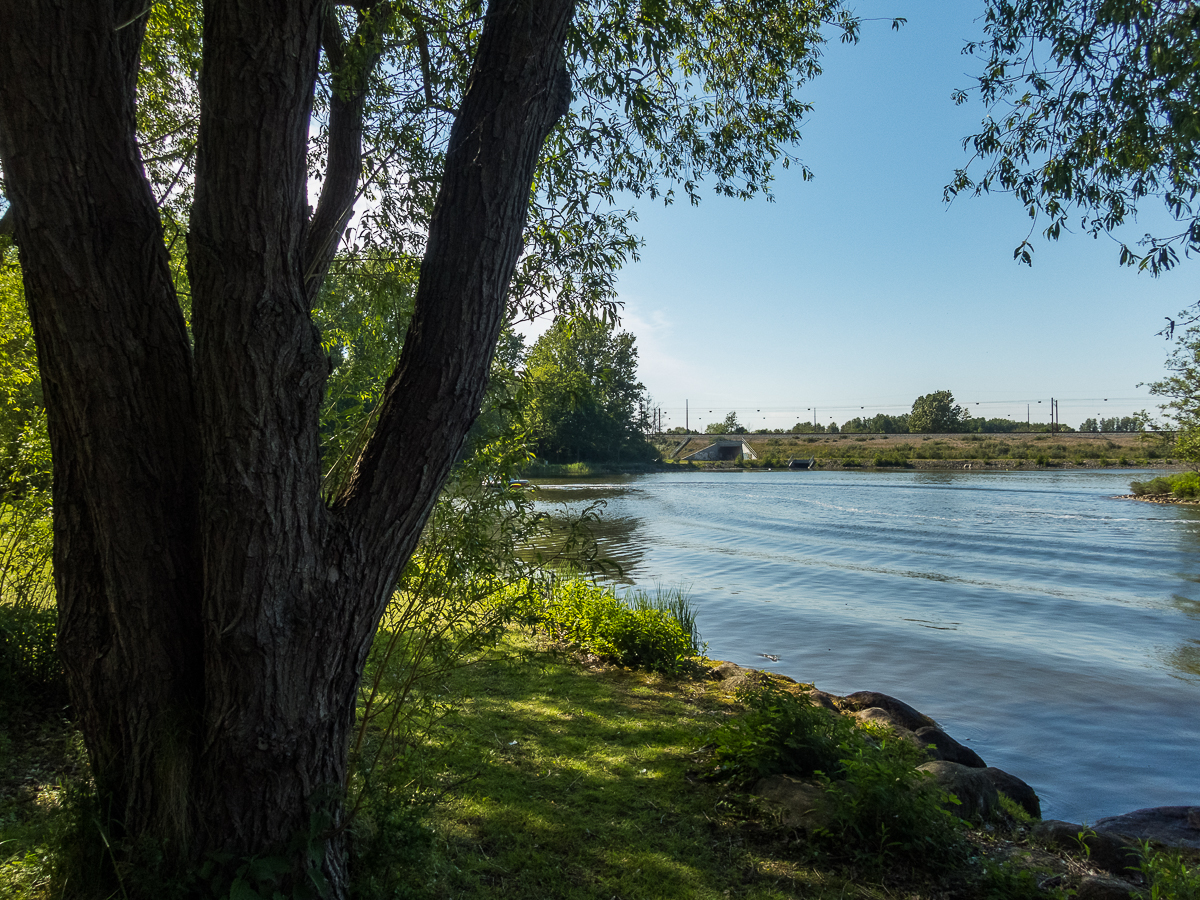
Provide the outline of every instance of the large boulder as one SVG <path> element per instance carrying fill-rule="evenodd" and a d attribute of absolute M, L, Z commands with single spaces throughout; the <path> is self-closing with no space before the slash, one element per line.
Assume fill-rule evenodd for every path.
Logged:
<path fill-rule="evenodd" d="M 927 726 L 936 726 L 936 722 L 902 701 L 888 695 L 871 691 L 860 691 L 848 695 L 842 700 L 846 708 L 852 711 L 865 710 L 871 708 L 879 708 L 893 714 L 902 727 L 914 732 L 920 728 Z"/>
<path fill-rule="evenodd" d="M 931 759 L 957 763 L 972 768 L 986 768 L 986 763 L 971 749 L 965 746 L 935 726 L 926 726 L 915 730 L 916 739 Z"/>
<path fill-rule="evenodd" d="M 1077 855 L 1085 855 L 1089 862 L 1097 867 L 1118 875 L 1127 876 L 1139 866 L 1139 854 L 1133 846 L 1136 842 L 1135 838 L 1110 832 L 1098 832 L 1082 825 L 1056 820 L 1043 820 L 1034 828 L 1033 836 L 1048 846 Z"/>
<path fill-rule="evenodd" d="M 957 763 L 935 760 L 919 766 L 918 771 L 930 773 L 940 787 L 955 796 L 960 804 L 948 807 L 959 817 L 971 821 L 987 821 L 999 807 L 998 791 L 984 769 L 974 768 Z"/>
<path fill-rule="evenodd" d="M 906 719 L 880 707 L 870 707 L 853 712 L 851 716 L 861 723 L 868 723 L 894 730 L 902 737 L 915 741 L 914 733 L 905 725 Z"/>
<path fill-rule="evenodd" d="M 1022 780 L 1004 771 L 994 767 L 985 767 L 984 772 L 999 792 L 1005 795 L 1018 804 L 1027 814 L 1036 819 L 1041 819 L 1040 800 L 1034 789 Z"/>
<path fill-rule="evenodd" d="M 800 827 L 810 831 L 827 826 L 831 819 L 831 808 L 827 794 L 822 786 L 787 775 L 766 776 L 755 784 L 752 793 L 766 801 L 780 812 L 783 824 L 790 827 Z"/>
<path fill-rule="evenodd" d="M 1101 818 L 1092 826 L 1097 833 L 1114 834 L 1142 840 L 1148 840 L 1174 847 L 1200 849 L 1200 806 L 1170 806 L 1140 809 L 1126 814 Z"/>

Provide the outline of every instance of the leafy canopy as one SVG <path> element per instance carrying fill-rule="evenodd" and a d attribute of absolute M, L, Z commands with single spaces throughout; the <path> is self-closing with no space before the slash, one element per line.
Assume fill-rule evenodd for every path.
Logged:
<path fill-rule="evenodd" d="M 907 421 L 909 432 L 914 433 L 949 433 L 963 430 L 965 412 L 962 407 L 955 405 L 952 393 L 948 389 L 920 396 L 915 400 Z"/>
<path fill-rule="evenodd" d="M 632 333 L 616 331 L 612 324 L 594 316 L 570 320 L 561 316 L 533 345 L 526 360 L 527 407 L 526 416 L 529 436 L 538 454 L 553 462 L 596 461 L 638 458 L 647 462 L 656 455 L 646 444 L 642 435 L 648 427 L 643 386 L 637 379 L 637 351 Z"/>
<path fill-rule="evenodd" d="M 1140 251 L 1122 242 L 1119 261 L 1158 273 L 1177 264 L 1180 254 L 1200 249 L 1200 213 L 1195 204 L 1200 181 L 1196 151 L 1200 138 L 1200 6 L 1183 0 L 987 0 L 984 41 L 968 44 L 964 51 L 986 59 L 976 87 L 989 110 L 981 131 L 964 142 L 975 154 L 946 189 L 947 199 L 964 191 L 978 194 L 996 189 L 1014 194 L 1034 220 L 1043 219 L 1045 237 L 1056 240 L 1069 227 L 1072 210 L 1080 212 L 1080 228 L 1094 236 L 1112 231 L 1133 218 L 1145 198 L 1160 199 L 1179 229 L 1143 237 Z M 1033 246 L 1025 239 L 1013 255 L 1030 264 Z M 970 171 L 977 160 L 985 167 L 982 173 Z M 955 99 L 965 102 L 968 92 L 960 91 Z"/>

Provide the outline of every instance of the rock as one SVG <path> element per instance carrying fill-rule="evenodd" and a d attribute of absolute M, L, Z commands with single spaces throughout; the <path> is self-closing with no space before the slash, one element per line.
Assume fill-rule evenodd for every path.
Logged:
<path fill-rule="evenodd" d="M 904 723 L 905 719 L 892 713 L 884 708 L 872 707 L 853 712 L 853 717 L 862 723 L 867 723 L 892 729 L 905 738 L 915 740 L 913 733 Z"/>
<path fill-rule="evenodd" d="M 932 726 L 926 726 L 916 730 L 915 737 L 931 759 L 957 763 L 973 768 L 986 768 L 986 763 L 971 749 L 958 742 L 939 728 Z M 933 745 L 931 750 L 929 745 Z"/>
<path fill-rule="evenodd" d="M 1136 850 L 1130 848 L 1136 839 L 1125 835 L 1118 836 L 1110 832 L 1098 832 L 1082 825 L 1055 820 L 1044 820 L 1034 827 L 1033 837 L 1050 846 L 1077 855 L 1085 855 L 1093 865 L 1115 874 L 1124 875 L 1138 867 L 1139 856 Z"/>
<path fill-rule="evenodd" d="M 1099 818 L 1093 827 L 1097 833 L 1116 834 L 1140 840 L 1148 840 L 1174 847 L 1200 849 L 1200 807 L 1171 806 L 1140 809 L 1123 815 Z"/>
<path fill-rule="evenodd" d="M 1099 876 L 1084 876 L 1075 895 L 1075 900 L 1129 900 L 1134 896 L 1136 889 L 1133 885 L 1115 878 Z"/>
<path fill-rule="evenodd" d="M 720 664 L 709 670 L 709 677 L 718 681 L 723 681 L 736 676 L 746 675 L 753 670 L 742 667 L 730 662 L 721 662 Z"/>
<path fill-rule="evenodd" d="M 897 699 L 881 693 L 868 691 L 861 691 L 847 695 L 844 699 L 845 706 L 851 710 L 863 710 L 871 708 L 881 708 L 894 715 L 904 728 L 914 732 L 918 729 L 927 726 L 936 726 L 937 723 L 910 706 Z"/>
<path fill-rule="evenodd" d="M 947 807 L 958 817 L 973 821 L 986 821 L 998 809 L 999 803 L 997 790 L 984 769 L 973 768 L 957 763 L 945 761 L 931 761 L 918 767 L 918 771 L 928 772 L 933 776 L 938 785 L 958 798 L 960 804 Z"/>
<path fill-rule="evenodd" d="M 842 699 L 820 690 L 813 689 L 804 693 L 812 704 L 835 712 L 839 711 L 839 706 L 837 701 Z"/>
<path fill-rule="evenodd" d="M 803 781 L 789 775 L 774 775 L 762 779 L 754 785 L 753 793 L 779 808 L 784 826 L 801 827 L 811 831 L 828 825 L 830 820 L 830 805 L 825 791 L 820 785 Z"/>
<path fill-rule="evenodd" d="M 1004 794 L 1019 805 L 1027 814 L 1036 819 L 1041 819 L 1040 800 L 1034 789 L 1022 780 L 1004 771 L 994 767 L 986 767 L 984 771 L 998 791 Z"/>

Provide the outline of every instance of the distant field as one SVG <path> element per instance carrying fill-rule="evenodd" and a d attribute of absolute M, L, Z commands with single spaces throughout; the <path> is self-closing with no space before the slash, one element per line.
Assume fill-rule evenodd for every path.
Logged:
<path fill-rule="evenodd" d="M 732 435 L 728 438 L 745 440 L 759 459 L 742 462 L 696 463 L 707 468 L 721 468 L 782 465 L 792 458 L 815 458 L 821 468 L 879 467 L 960 468 L 980 466 L 991 468 L 1041 468 L 1155 466 L 1171 465 L 1171 439 L 1156 433 L 1017 433 L 1011 434 L 803 434 L 788 435 L 766 434 Z M 722 435 L 665 435 L 652 440 L 667 461 L 680 458 L 710 445 Z"/>

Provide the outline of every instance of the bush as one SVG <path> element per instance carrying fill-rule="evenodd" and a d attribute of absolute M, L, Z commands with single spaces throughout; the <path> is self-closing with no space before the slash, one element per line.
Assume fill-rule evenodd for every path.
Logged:
<path fill-rule="evenodd" d="M 0 608 L 0 696 L 11 698 L 30 691 L 41 691 L 58 685 L 62 678 L 62 670 L 56 652 L 56 610 L 52 607 L 1 603 Z"/>
<path fill-rule="evenodd" d="M 622 665 L 667 673 L 680 672 L 686 660 L 698 654 L 702 648 L 694 613 L 683 591 L 658 591 L 654 598 L 641 591 L 631 593 L 624 601 L 611 591 L 579 578 L 557 580 L 545 598 L 527 612 L 527 618 L 584 650 L 609 658 Z"/>
<path fill-rule="evenodd" d="M 852 855 L 874 861 L 897 857 L 918 867 L 937 868 L 960 855 L 964 847 L 959 820 L 944 807 L 948 795 L 934 784 L 928 775 L 915 769 L 920 759 L 915 747 L 899 739 L 882 742 L 878 748 L 869 744 L 859 749 L 855 756 L 841 761 L 844 771 L 843 779 L 829 784 L 827 789 L 835 799 L 833 820 L 827 835 L 838 849 L 853 848 Z"/>
<path fill-rule="evenodd" d="M 763 777 L 776 774 L 810 777 L 819 772 L 840 774 L 841 760 L 855 752 L 863 739 L 847 718 L 810 703 L 804 693 L 797 695 L 773 685 L 759 685 L 740 692 L 739 699 L 746 707 L 746 712 L 714 733 L 714 758 L 718 766 L 717 774 L 743 784 L 750 784 Z"/>
<path fill-rule="evenodd" d="M 831 856 L 853 858 L 873 865 L 896 861 L 924 868 L 938 868 L 961 855 L 963 844 L 959 820 L 943 806 L 949 797 L 915 766 L 924 760 L 918 748 L 881 730 L 860 731 L 849 718 L 810 703 L 804 693 L 794 694 L 769 683 L 743 691 L 738 698 L 747 706 L 745 713 L 718 729 L 714 735 L 716 774 L 746 785 L 774 773 L 820 779 L 830 800 L 830 823 L 813 835 Z"/>
<path fill-rule="evenodd" d="M 1171 493 L 1171 483 L 1169 479 L 1161 476 L 1146 482 L 1131 481 L 1131 489 L 1136 496 L 1149 495 L 1159 495 Z"/>
<path fill-rule="evenodd" d="M 904 452 L 898 449 L 884 451 L 876 454 L 873 460 L 873 465 L 877 467 L 889 467 L 904 468 L 910 466 L 909 460 Z"/>
<path fill-rule="evenodd" d="M 1170 490 L 1173 495 L 1182 499 L 1193 499 L 1200 495 L 1200 473 L 1192 472 L 1186 472 L 1170 477 Z"/>

